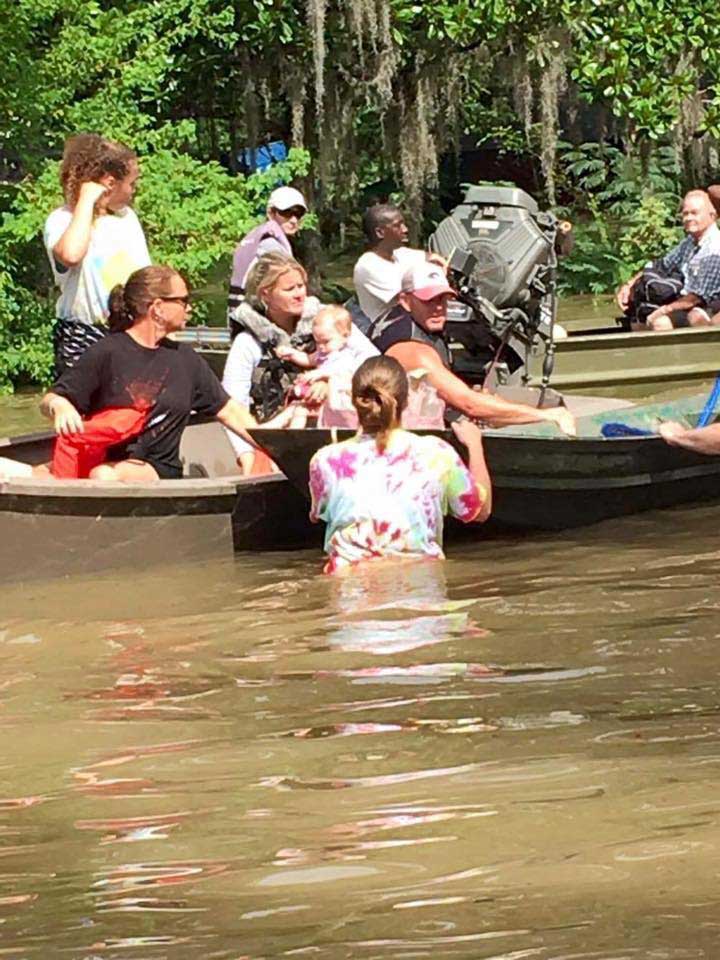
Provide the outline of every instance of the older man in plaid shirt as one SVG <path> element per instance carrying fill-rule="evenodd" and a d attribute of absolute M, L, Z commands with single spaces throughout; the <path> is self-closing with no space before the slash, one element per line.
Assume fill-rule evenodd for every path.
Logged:
<path fill-rule="evenodd" d="M 711 321 L 706 307 L 718 309 L 720 297 L 720 231 L 716 223 L 717 213 L 708 193 L 702 190 L 692 190 L 684 197 L 681 213 L 683 226 L 688 236 L 655 263 L 655 268 L 664 274 L 679 273 L 682 278 L 682 287 L 676 299 L 655 309 L 647 318 L 647 328 L 656 331 L 666 331 L 678 327 L 708 325 Z M 630 305 L 634 285 L 642 275 L 640 271 L 617 292 L 617 303 L 626 312 Z"/>

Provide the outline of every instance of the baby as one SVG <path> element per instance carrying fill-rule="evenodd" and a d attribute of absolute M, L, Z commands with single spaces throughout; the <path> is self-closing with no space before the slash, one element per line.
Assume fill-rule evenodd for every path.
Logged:
<path fill-rule="evenodd" d="M 359 364 L 356 354 L 349 343 L 352 331 L 352 322 L 350 314 L 344 307 L 333 305 L 321 308 L 313 320 L 312 332 L 316 347 L 316 352 L 310 354 L 285 346 L 280 346 L 275 350 L 279 357 L 311 372 L 302 377 L 303 382 L 311 382 L 320 379 L 328 379 L 331 374 L 343 373 L 352 375 Z"/>
<path fill-rule="evenodd" d="M 363 334 L 353 328 L 350 314 L 343 306 L 331 305 L 322 308 L 314 318 L 312 331 L 317 350 L 310 354 L 285 346 L 276 347 L 276 353 L 279 358 L 290 362 L 306 371 L 295 382 L 289 392 L 289 403 L 285 410 L 262 425 L 268 427 L 288 427 L 298 430 L 305 427 L 310 406 L 307 401 L 312 384 L 320 380 L 328 381 L 331 395 L 349 391 L 353 374 L 360 364 L 369 357 L 377 354 L 377 350 Z"/>

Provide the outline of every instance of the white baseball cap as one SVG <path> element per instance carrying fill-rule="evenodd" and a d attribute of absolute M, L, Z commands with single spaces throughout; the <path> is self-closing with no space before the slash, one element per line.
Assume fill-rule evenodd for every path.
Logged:
<path fill-rule="evenodd" d="M 401 288 L 403 292 L 409 292 L 419 299 L 426 301 L 444 294 L 453 294 L 453 290 L 449 285 L 443 269 L 437 264 L 426 261 L 417 264 L 406 270 L 402 277 Z"/>
<path fill-rule="evenodd" d="M 307 204 L 303 196 L 300 191 L 294 188 L 286 186 L 282 186 L 274 190 L 271 194 L 268 201 L 268 207 L 282 212 L 297 207 L 301 207 L 307 211 Z"/>

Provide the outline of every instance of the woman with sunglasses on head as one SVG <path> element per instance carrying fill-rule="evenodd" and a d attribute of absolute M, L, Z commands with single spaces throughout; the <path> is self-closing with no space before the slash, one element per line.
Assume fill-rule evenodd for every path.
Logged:
<path fill-rule="evenodd" d="M 246 279 L 250 269 L 257 259 L 268 253 L 279 254 L 289 258 L 294 257 L 290 239 L 298 233 L 302 220 L 307 212 L 307 205 L 301 192 L 294 188 L 283 186 L 273 191 L 268 199 L 266 220 L 247 234 L 236 247 L 233 258 L 233 267 L 230 282 L 228 301 L 228 325 L 233 328 L 234 312 L 245 298 Z"/>
<path fill-rule="evenodd" d="M 188 288 L 180 273 L 167 266 L 150 266 L 132 273 L 125 284 L 116 286 L 110 294 L 109 335 L 90 347 L 70 370 L 65 372 L 41 402 L 41 411 L 53 422 L 62 446 L 63 438 L 76 446 L 102 448 L 93 450 L 90 459 L 100 463 L 85 474 L 92 479 L 142 483 L 159 479 L 177 479 L 183 475 L 179 455 L 180 438 L 192 411 L 216 417 L 225 427 L 252 443 L 245 429 L 254 423 L 247 410 L 230 398 L 204 360 L 188 346 L 169 340 L 167 335 L 184 328 L 191 306 Z M 57 476 L 57 452 L 51 472 Z"/>
<path fill-rule="evenodd" d="M 108 302 L 111 289 L 126 280 L 133 271 L 150 264 L 150 257 L 142 228 L 131 206 L 139 171 L 136 154 L 130 148 L 95 134 L 81 134 L 70 138 L 66 143 L 59 175 L 66 203 L 48 215 L 44 229 L 44 242 L 60 296 L 57 302 L 54 340 L 56 376 L 72 365 L 89 345 L 102 338 L 107 332 Z"/>

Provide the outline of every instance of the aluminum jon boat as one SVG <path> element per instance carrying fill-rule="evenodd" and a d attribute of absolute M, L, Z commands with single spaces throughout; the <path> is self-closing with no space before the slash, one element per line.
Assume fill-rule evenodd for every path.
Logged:
<path fill-rule="evenodd" d="M 158 563 L 193 562 L 231 556 L 235 552 L 320 546 L 322 530 L 309 522 L 307 479 L 309 460 L 321 445 L 352 435 L 352 431 L 254 429 L 252 433 L 286 474 L 244 479 L 238 475 L 229 441 L 219 424 L 196 421 L 187 427 L 180 450 L 186 477 L 136 485 L 44 479 L 0 481 L 0 580 L 30 579 L 127 567 L 142 569 Z M 579 417 L 580 438 L 575 441 L 559 437 L 551 425 L 541 424 L 485 431 L 485 448 L 494 486 L 493 518 L 481 527 L 448 523 L 448 540 L 458 535 L 487 537 L 493 530 L 555 530 L 589 524 L 608 518 L 695 501 L 720 499 L 720 457 L 706 457 L 669 446 L 657 436 L 607 440 L 600 437 L 600 426 L 611 419 L 650 429 L 661 419 L 695 421 L 705 398 L 701 396 L 680 401 L 637 407 L 618 401 L 566 398 Z M 49 461 L 54 435 L 45 433 L 0 440 L 0 455 L 35 464 Z M 454 433 L 441 433 L 454 445 Z"/>
<path fill-rule="evenodd" d="M 709 457 L 668 445 L 658 435 L 605 439 L 601 434 L 601 426 L 609 421 L 652 430 L 663 420 L 679 419 L 694 425 L 706 399 L 703 395 L 667 403 L 621 407 L 578 417 L 578 439 L 560 438 L 553 426 L 544 423 L 484 431 L 484 447 L 493 485 L 493 515 L 480 534 L 485 537 L 490 530 L 556 530 L 592 524 L 605 519 L 702 500 L 720 500 L 720 457 Z M 276 430 L 253 428 L 253 436 L 264 447 L 301 494 L 307 497 L 309 459 L 321 446 L 354 435 L 350 430 Z M 458 448 L 454 433 L 445 431 L 439 434 Z"/>
<path fill-rule="evenodd" d="M 0 580 L 27 579 L 124 567 L 145 568 L 161 562 L 192 562 L 232 556 L 233 552 L 288 548 L 321 543 L 319 530 L 309 523 L 306 502 L 285 477 L 278 475 L 246 479 L 238 475 L 232 449 L 220 424 L 197 421 L 186 428 L 181 447 L 185 478 L 132 485 L 79 480 L 28 479 L 0 481 Z M 50 461 L 54 434 L 44 433 L 0 440 L 0 455 L 32 464 Z"/>

